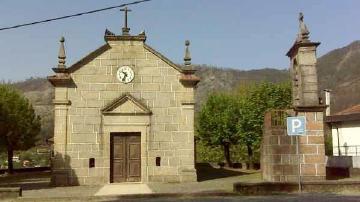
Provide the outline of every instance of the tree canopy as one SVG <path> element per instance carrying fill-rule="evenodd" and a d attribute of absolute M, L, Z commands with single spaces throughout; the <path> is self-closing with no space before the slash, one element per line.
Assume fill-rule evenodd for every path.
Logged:
<path fill-rule="evenodd" d="M 222 93 L 212 93 L 208 98 L 206 102 L 203 106 L 199 114 L 197 125 L 197 133 L 202 141 L 211 146 L 216 146 L 220 145 L 223 146 L 224 152 L 224 156 L 228 165 L 231 165 L 230 150 L 230 145 L 238 143 L 239 139 L 236 126 L 239 118 L 239 111 L 238 103 L 235 97 L 228 94 Z"/>
<path fill-rule="evenodd" d="M 288 82 L 277 84 L 266 82 L 262 83 L 248 85 L 244 87 L 239 88 L 237 93 L 240 100 L 240 115 L 241 117 L 237 125 L 237 130 L 242 144 L 244 144 L 247 148 L 250 166 L 253 162 L 253 156 L 254 150 L 258 150 L 260 148 L 260 144 L 263 131 L 264 119 L 265 112 L 271 109 L 288 109 L 291 105 L 291 87 L 290 82 Z"/>
<path fill-rule="evenodd" d="M 229 93 L 212 93 L 201 109 L 198 116 L 196 129 L 201 141 L 210 146 L 222 146 L 224 150 L 224 156 L 227 164 L 232 165 L 229 149 L 231 145 L 238 144 L 243 145 L 247 150 L 248 162 L 251 167 L 254 160 L 254 151 L 256 152 L 260 149 L 260 144 L 263 131 L 264 117 L 266 111 L 272 109 L 285 109 L 290 107 L 291 103 L 291 87 L 290 82 L 276 84 L 268 82 L 254 83 L 240 86 L 235 92 Z"/>
<path fill-rule="evenodd" d="M 12 86 L 4 84 L 0 84 L 0 146 L 5 146 L 7 150 L 8 154 L 8 168 L 10 173 L 12 173 L 13 168 L 12 159 L 14 150 L 25 150 L 30 148 L 35 145 L 36 139 L 36 135 L 40 132 L 41 126 L 40 121 L 40 117 L 36 115 L 34 110 L 32 106 L 28 100 L 16 90 Z"/>

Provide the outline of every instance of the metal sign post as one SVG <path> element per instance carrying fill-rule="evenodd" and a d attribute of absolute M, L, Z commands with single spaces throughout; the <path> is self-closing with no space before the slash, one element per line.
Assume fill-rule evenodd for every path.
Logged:
<path fill-rule="evenodd" d="M 302 192 L 301 185 L 301 164 L 300 160 L 301 160 L 299 152 L 299 136 L 295 136 L 296 138 L 296 154 L 298 158 L 298 192 L 300 193 Z"/>
<path fill-rule="evenodd" d="M 299 148 L 299 136 L 302 135 L 306 135 L 306 118 L 302 116 L 298 116 L 300 117 L 288 117 L 287 120 L 287 134 L 290 136 L 295 136 L 296 142 L 296 155 L 298 158 L 298 190 L 300 194 L 301 192 L 301 160 Z"/>

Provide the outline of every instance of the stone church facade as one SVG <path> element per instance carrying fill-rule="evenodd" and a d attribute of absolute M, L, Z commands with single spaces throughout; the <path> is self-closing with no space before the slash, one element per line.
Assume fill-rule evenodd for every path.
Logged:
<path fill-rule="evenodd" d="M 47 78 L 55 88 L 54 108 L 55 112 L 54 145 L 54 155 L 52 161 L 52 184 L 57 185 L 81 185 L 132 182 L 181 182 L 196 181 L 196 172 L 194 164 L 194 89 L 199 81 L 190 63 L 191 59 L 188 48 L 190 42 L 186 41 L 185 66 L 175 64 L 145 43 L 146 37 L 144 31 L 138 35 L 130 35 L 126 24 L 121 35 L 116 35 L 106 29 L 104 38 L 106 43 L 68 68 L 65 64 L 64 38 L 60 39 L 59 63 L 57 67 L 53 69 L 56 74 Z"/>

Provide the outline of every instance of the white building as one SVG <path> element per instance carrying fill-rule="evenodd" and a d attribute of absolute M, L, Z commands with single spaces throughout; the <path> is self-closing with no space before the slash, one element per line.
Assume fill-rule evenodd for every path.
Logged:
<path fill-rule="evenodd" d="M 326 116 L 325 120 L 329 125 L 332 134 L 333 152 L 333 156 L 360 156 L 360 105 L 355 105 L 340 112 L 330 116 Z"/>

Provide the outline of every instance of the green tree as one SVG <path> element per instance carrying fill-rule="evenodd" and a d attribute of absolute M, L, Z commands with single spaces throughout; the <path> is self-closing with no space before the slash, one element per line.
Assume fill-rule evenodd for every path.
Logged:
<path fill-rule="evenodd" d="M 251 169 L 253 166 L 254 151 L 259 150 L 260 146 L 261 139 L 263 131 L 264 117 L 266 111 L 272 109 L 286 109 L 290 107 L 291 103 L 291 87 L 290 82 L 288 82 L 277 84 L 266 82 L 258 84 L 252 84 L 244 86 L 238 89 L 237 95 L 240 100 L 240 106 L 241 108 L 239 121 L 237 127 L 241 143 L 245 145 L 247 149 L 248 157 L 248 163 Z"/>
<path fill-rule="evenodd" d="M 230 148 L 232 144 L 237 144 L 239 140 L 237 129 L 237 125 L 239 117 L 239 109 L 237 100 L 232 96 L 228 94 L 222 93 L 212 93 L 208 98 L 206 102 L 202 107 L 199 113 L 196 129 L 201 141 L 205 143 L 206 145 L 214 147 L 218 146 L 222 146 L 226 163 L 229 167 L 232 165 L 230 153 Z"/>
<path fill-rule="evenodd" d="M 36 115 L 34 110 L 32 106 L 27 99 L 11 86 L 6 84 L 0 84 L 0 146 L 5 146 L 7 150 L 8 164 L 8 172 L 11 173 L 13 172 L 13 163 L 12 159 L 15 150 L 25 150 L 30 148 L 35 145 L 37 135 L 40 131 L 41 127 L 40 121 L 40 117 Z"/>

